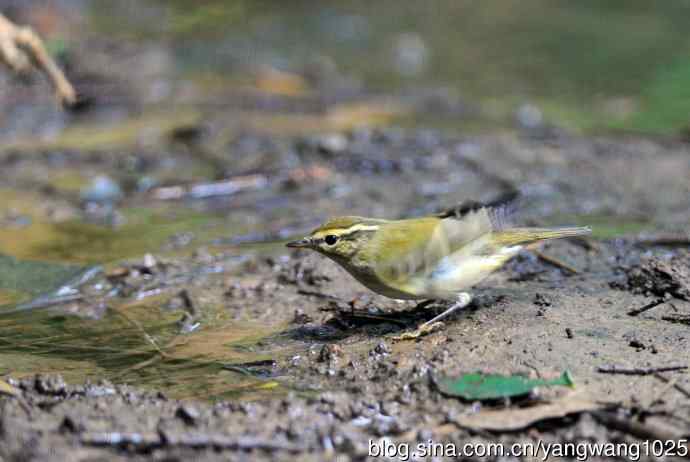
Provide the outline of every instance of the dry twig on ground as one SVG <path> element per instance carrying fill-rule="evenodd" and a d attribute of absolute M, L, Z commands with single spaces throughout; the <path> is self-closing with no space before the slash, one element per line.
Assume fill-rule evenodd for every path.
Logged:
<path fill-rule="evenodd" d="M 634 368 L 627 368 L 614 365 L 609 365 L 605 366 L 601 366 L 597 368 L 597 372 L 610 374 L 631 375 L 651 375 L 663 372 L 683 371 L 688 369 L 688 365 L 678 365 L 662 367 Z"/>
<path fill-rule="evenodd" d="M 48 53 L 41 38 L 30 28 L 15 25 L 0 13 L 0 60 L 17 73 L 29 72 L 34 66 L 44 72 L 54 86 L 56 96 L 61 104 L 70 105 L 76 102 L 76 92 L 62 71 Z"/>

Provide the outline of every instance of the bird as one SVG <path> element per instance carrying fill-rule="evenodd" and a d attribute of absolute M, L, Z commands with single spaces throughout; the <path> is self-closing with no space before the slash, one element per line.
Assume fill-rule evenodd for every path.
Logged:
<path fill-rule="evenodd" d="M 407 340 L 416 338 L 443 326 L 442 320 L 470 304 L 472 297 L 469 290 L 501 267 L 524 248 L 546 240 L 586 235 L 592 233 L 589 226 L 565 227 L 516 227 L 512 223 L 518 192 L 511 191 L 490 202 L 467 201 L 436 214 L 414 218 L 392 220 L 355 216 L 343 216 L 330 219 L 303 238 L 286 243 L 287 247 L 311 249 L 335 261 L 358 281 L 372 291 L 389 298 L 407 300 L 441 300 L 454 302 L 448 309 L 430 320 L 423 323 L 414 331 L 397 336 L 395 340 Z"/>

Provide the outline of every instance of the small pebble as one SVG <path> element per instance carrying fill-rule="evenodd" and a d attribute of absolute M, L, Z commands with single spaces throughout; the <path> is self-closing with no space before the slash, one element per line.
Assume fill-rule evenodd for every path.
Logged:
<path fill-rule="evenodd" d="M 122 190 L 118 184 L 108 176 L 97 176 L 90 184 L 90 185 L 81 191 L 81 199 L 86 202 L 107 203 L 112 203 L 117 201 L 122 198 L 123 195 Z"/>

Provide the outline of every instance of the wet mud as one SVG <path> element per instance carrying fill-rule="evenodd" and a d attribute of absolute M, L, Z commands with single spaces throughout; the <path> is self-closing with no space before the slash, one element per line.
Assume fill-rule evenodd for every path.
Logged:
<path fill-rule="evenodd" d="M 118 362 L 105 353 L 81 357 L 73 345 L 27 345 L 24 353 L 58 360 L 57 374 L 64 360 L 94 362 L 100 366 L 88 374 L 95 384 L 80 385 L 74 373 L 34 377 L 29 366 L 23 374 L 5 362 L 7 382 L 17 394 L 3 398 L 2 455 L 7 460 L 50 457 L 134 459 L 151 457 L 200 459 L 319 460 L 337 454 L 345 460 L 363 460 L 370 442 L 383 437 L 415 445 L 427 441 L 634 441 L 654 437 L 683 437 L 690 427 L 687 366 L 688 250 L 679 240 L 689 210 L 683 210 L 681 168 L 690 169 L 686 146 L 667 147 L 645 141 L 569 138 L 557 145 L 505 135 L 459 140 L 425 132 L 372 130 L 338 134 L 327 150 L 324 137 L 287 137 L 273 153 L 280 160 L 293 151 L 294 164 L 266 173 L 267 186 L 203 204 L 243 225 L 246 232 L 207 240 L 201 247 L 193 235 L 162 243 L 160 252 L 112 264 L 76 290 L 80 300 L 50 308 L 80 315 L 80 330 L 123 314 L 115 354 L 129 359 Z M 392 337 L 432 317 L 445 307 L 437 302 L 424 308 L 371 294 L 331 261 L 305 251 L 290 251 L 274 240 L 298 235 L 327 216 L 348 213 L 394 217 L 430 212 L 453 200 L 496 195 L 507 182 L 523 188 L 523 222 L 584 223 L 593 215 L 594 238 L 548 243 L 536 253 L 525 251 L 474 290 L 474 303 L 447 322 L 445 328 L 413 342 L 394 342 Z M 460 425 L 459 416 L 518 405 L 469 403 L 439 394 L 433 376 L 477 371 L 546 377 L 567 370 L 573 375 L 576 393 L 601 406 L 596 410 L 538 422 L 512 432 L 489 432 Z M 648 169 L 648 187 L 621 186 L 629 169 Z M 54 318 L 39 310 L 46 319 L 24 318 L 41 325 Z M 150 194 L 132 192 L 134 200 L 151 201 Z M 666 164 L 674 176 L 660 172 Z"/>

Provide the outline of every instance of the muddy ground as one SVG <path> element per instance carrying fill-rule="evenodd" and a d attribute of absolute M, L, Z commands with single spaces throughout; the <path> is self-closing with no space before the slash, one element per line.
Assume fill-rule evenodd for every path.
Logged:
<path fill-rule="evenodd" d="M 279 389 L 208 402 L 202 392 L 181 402 L 158 390 L 136 388 L 136 379 L 90 384 L 66 383 L 57 375 L 7 379 L 17 390 L 16 397 L 2 397 L 1 454 L 4 460 L 89 459 L 198 459 L 321 460 L 337 453 L 342 461 L 366 458 L 369 439 L 389 438 L 398 442 L 530 441 L 631 442 L 652 438 L 681 438 L 690 432 L 690 380 L 686 370 L 653 374 L 655 368 L 688 365 L 690 302 L 690 254 L 681 232 L 690 215 L 687 204 L 690 146 L 639 139 L 587 138 L 561 135 L 551 139 L 536 139 L 514 134 L 450 138 L 435 132 L 376 129 L 323 136 L 284 137 L 264 150 L 266 157 L 280 164 L 291 153 L 290 167 L 266 175 L 269 180 L 260 190 L 240 193 L 218 203 L 254 226 L 254 233 L 231 236 L 201 248 L 186 242 L 190 254 L 157 261 L 154 256 L 114 265 L 79 289 L 86 295 L 73 310 L 89 310 L 101 294 L 120 287 L 115 298 L 131 299 L 155 287 L 165 287 L 170 300 L 186 289 L 179 306 L 203 320 L 201 330 L 212 321 L 202 316 L 207 306 L 220 306 L 233 322 L 260 326 L 265 335 L 250 347 L 271 357 L 257 362 L 230 367 Z M 509 185 L 521 186 L 525 194 L 523 222 L 540 223 L 539 215 L 584 223 L 593 216 L 594 239 L 553 242 L 540 249 L 546 260 L 526 251 L 475 290 L 475 303 L 449 321 L 444 329 L 413 342 L 394 342 L 391 336 L 430 318 L 441 306 L 420 309 L 370 294 L 330 261 L 306 252 L 291 252 L 277 244 L 254 249 L 243 244 L 290 226 L 290 235 L 306 229 L 294 224 L 345 213 L 394 217 L 423 213 L 458 199 L 489 198 Z M 567 370 L 573 375 L 576 395 L 598 404 L 594 410 L 536 422 L 510 431 L 490 431 L 461 424 L 459 417 L 489 410 L 508 410 L 526 403 L 472 403 L 441 395 L 434 385 L 434 376 L 479 371 L 547 376 Z M 4 181 L 21 183 L 21 172 L 39 158 L 4 158 Z M 197 271 L 181 282 L 173 277 L 198 264 L 223 268 L 214 272 Z M 654 223 L 646 232 L 618 230 L 618 215 L 621 224 Z M 256 162 L 251 156 L 229 148 L 227 170 L 238 164 L 229 158 Z M 285 172 L 319 172 L 317 178 L 284 179 Z M 256 135 L 243 135 L 246 144 L 255 147 L 272 140 Z M 261 204 L 280 203 L 269 212 L 277 218 L 266 224 Z M 633 370 L 630 375 L 602 373 L 601 368 Z M 149 200 L 145 194 L 132 192 L 132 200 Z M 80 162 L 78 154 L 62 162 Z M 224 342 L 222 333 L 208 341 Z M 245 205 L 235 213 L 233 202 Z M 328 140 L 339 150 L 328 149 Z"/>
<path fill-rule="evenodd" d="M 134 53 L 96 42 L 92 46 L 122 74 L 93 76 L 84 57 L 65 58 L 69 76 L 84 88 L 107 88 L 115 102 L 93 98 L 67 114 L 11 95 L 2 95 L 7 119 L 17 125 L 8 129 L 0 153 L 0 252 L 4 282 L 0 290 L 0 373 L 0 460 L 296 460 L 366 460 L 371 440 L 414 444 L 429 442 L 628 442 L 681 439 L 690 437 L 690 240 L 690 143 L 675 139 L 653 139 L 632 135 L 581 135 L 541 122 L 529 126 L 476 130 L 482 109 L 429 88 L 384 95 L 349 86 L 332 87 L 333 75 L 260 74 L 242 86 L 226 83 L 209 95 L 179 82 L 168 82 L 181 103 L 152 110 L 140 104 L 151 90 L 136 64 L 165 52 L 155 47 Z M 547 243 L 537 251 L 525 251 L 474 290 L 474 302 L 438 331 L 412 342 L 395 342 L 392 338 L 441 312 L 442 303 L 423 308 L 373 295 L 333 263 L 315 254 L 287 249 L 283 243 L 333 216 L 348 214 L 392 218 L 424 215 L 466 200 L 489 200 L 513 188 L 523 193 L 517 223 L 532 225 L 592 225 L 593 237 Z M 439 393 L 438 378 L 476 371 L 550 378 L 568 370 L 575 383 L 574 389 L 550 389 L 513 401 L 468 402 Z M 426 121 L 442 114 L 454 129 L 442 131 Z M 57 276 L 49 288 L 35 273 L 40 270 Z M 214 103 L 196 106 L 184 100 L 190 95 Z"/>

